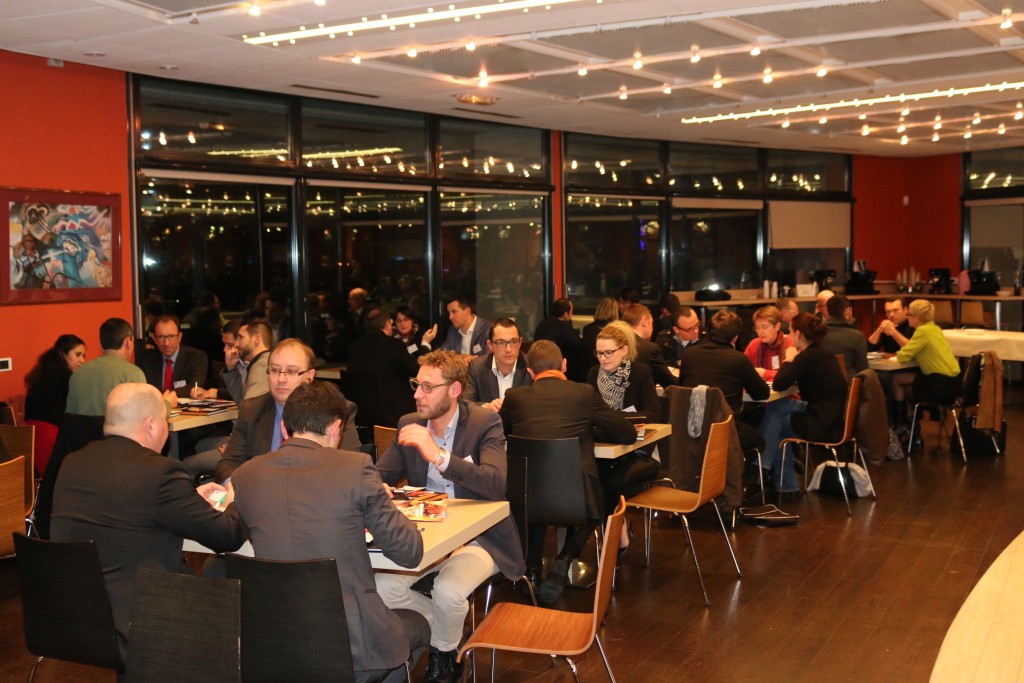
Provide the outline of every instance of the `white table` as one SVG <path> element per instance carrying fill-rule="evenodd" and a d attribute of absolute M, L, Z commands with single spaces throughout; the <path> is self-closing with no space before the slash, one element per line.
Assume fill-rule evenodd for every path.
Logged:
<path fill-rule="evenodd" d="M 505 501 L 483 501 L 459 499 L 450 499 L 448 505 L 445 521 L 416 523 L 422 531 L 424 550 L 422 561 L 414 568 L 405 568 L 394 563 L 381 552 L 370 552 L 371 566 L 376 570 L 385 570 L 412 573 L 420 573 L 499 522 L 509 516 L 509 503 Z M 209 553 L 213 551 L 193 540 L 185 539 L 183 551 Z M 251 557 L 254 551 L 248 540 L 236 553 Z"/>
<path fill-rule="evenodd" d="M 647 446 L 671 435 L 672 429 L 671 424 L 651 423 L 645 423 L 645 437 L 629 444 L 594 443 L 595 458 L 613 459 Z"/>
<path fill-rule="evenodd" d="M 1024 361 L 1024 332 L 974 329 L 948 329 L 943 332 L 955 356 L 962 357 L 969 357 L 981 352 L 990 350 L 995 352 L 1001 360 Z"/>

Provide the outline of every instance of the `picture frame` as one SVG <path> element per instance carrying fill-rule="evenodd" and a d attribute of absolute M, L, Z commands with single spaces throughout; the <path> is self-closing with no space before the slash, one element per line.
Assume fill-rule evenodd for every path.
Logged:
<path fill-rule="evenodd" d="M 121 300 L 121 194 L 0 187 L 0 226 L 4 226 L 0 237 L 7 263 L 0 270 L 0 305 L 112 300 Z"/>

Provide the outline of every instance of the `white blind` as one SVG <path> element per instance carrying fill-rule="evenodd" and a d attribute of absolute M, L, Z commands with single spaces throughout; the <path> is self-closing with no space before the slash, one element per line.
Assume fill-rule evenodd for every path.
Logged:
<path fill-rule="evenodd" d="M 829 248 L 847 248 L 851 243 L 851 208 L 849 202 L 813 202 L 779 201 L 768 201 L 769 211 L 769 247 L 775 249 Z"/>

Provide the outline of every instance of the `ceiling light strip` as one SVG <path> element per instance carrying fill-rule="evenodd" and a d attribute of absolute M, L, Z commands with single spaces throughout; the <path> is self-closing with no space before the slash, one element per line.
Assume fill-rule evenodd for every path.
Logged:
<path fill-rule="evenodd" d="M 902 103 L 987 93 L 1024 88 L 1024 81 L 959 88 L 951 88 L 920 93 L 889 95 L 873 98 L 861 98 L 850 100 L 841 100 L 837 102 L 825 102 L 768 109 L 751 112 L 720 114 L 711 116 L 683 118 L 681 124 L 708 123 L 723 121 L 735 121 L 747 119 L 768 117 L 798 113 L 853 108 L 883 104 Z"/>
<path fill-rule="evenodd" d="M 530 9 L 536 7 L 582 2 L 584 0 L 512 0 L 514 1 L 468 7 L 384 18 L 275 34 L 270 35 L 252 36 L 244 38 L 244 42 L 257 45 L 274 42 L 326 36 L 333 34 L 353 32 L 403 25 L 420 24 L 471 16 Z"/>

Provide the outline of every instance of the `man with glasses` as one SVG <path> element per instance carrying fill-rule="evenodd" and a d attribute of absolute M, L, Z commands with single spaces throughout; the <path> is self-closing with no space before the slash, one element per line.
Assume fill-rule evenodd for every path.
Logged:
<path fill-rule="evenodd" d="M 646 306 L 631 303 L 625 306 L 621 317 L 632 329 L 636 337 L 637 355 L 636 362 L 643 363 L 649 366 L 655 383 L 664 387 L 672 386 L 678 384 L 678 372 L 673 372 L 676 367 L 670 368 L 660 346 L 650 340 L 654 331 L 654 323 L 652 314 Z"/>
<path fill-rule="evenodd" d="M 671 329 L 662 330 L 655 339 L 656 343 L 661 347 L 668 366 L 678 368 L 681 362 L 683 351 L 691 345 L 699 341 L 701 335 L 700 320 L 696 312 L 689 306 L 679 306 L 673 311 Z"/>
<path fill-rule="evenodd" d="M 509 388 L 532 384 L 533 380 L 527 370 L 527 362 L 521 351 L 522 345 L 522 337 L 516 322 L 509 318 L 500 318 L 491 325 L 487 346 L 490 352 L 484 356 L 478 357 L 469 363 L 468 372 L 468 384 L 461 399 L 467 402 L 481 405 L 495 413 L 500 410 L 505 393 Z"/>
<path fill-rule="evenodd" d="M 316 359 L 311 348 L 297 339 L 289 338 L 278 342 L 269 353 L 268 367 L 269 393 L 243 401 L 239 408 L 239 413 L 221 459 L 216 466 L 215 477 L 218 482 L 227 483 L 232 473 L 244 462 L 279 448 L 285 437 L 282 421 L 283 406 L 296 386 L 313 381 L 315 370 L 311 367 Z M 344 422 L 344 430 L 341 449 L 358 451 L 360 443 L 355 427 L 356 406 L 349 402 L 349 412 Z"/>
<path fill-rule="evenodd" d="M 400 418 L 396 439 L 378 461 L 377 468 L 386 484 L 393 485 L 406 476 L 410 485 L 425 487 L 432 492 L 447 493 L 450 498 L 498 501 L 505 500 L 506 480 L 505 439 L 499 415 L 461 400 L 467 377 L 467 363 L 457 352 L 438 350 L 420 357 L 418 374 L 411 382 L 417 411 Z M 468 599 L 479 585 L 499 571 L 513 581 L 522 576 L 525 568 L 519 537 L 512 518 L 506 518 L 451 554 L 448 558 L 427 571 L 436 573 L 430 598 L 411 588 L 422 576 L 379 572 L 375 576 L 377 589 L 384 603 L 391 609 L 412 609 L 425 616 L 431 627 L 430 651 L 426 681 L 447 683 L 456 678 L 455 661 L 469 607 Z"/>
<path fill-rule="evenodd" d="M 176 406 L 178 397 L 188 398 L 195 387 L 204 387 L 207 380 L 209 365 L 208 357 L 204 352 L 181 344 L 182 335 L 179 320 L 174 316 L 160 316 L 154 323 L 150 335 L 157 349 L 144 351 L 135 362 L 143 370 L 147 383 L 162 391 L 164 397 L 172 406 Z"/>

